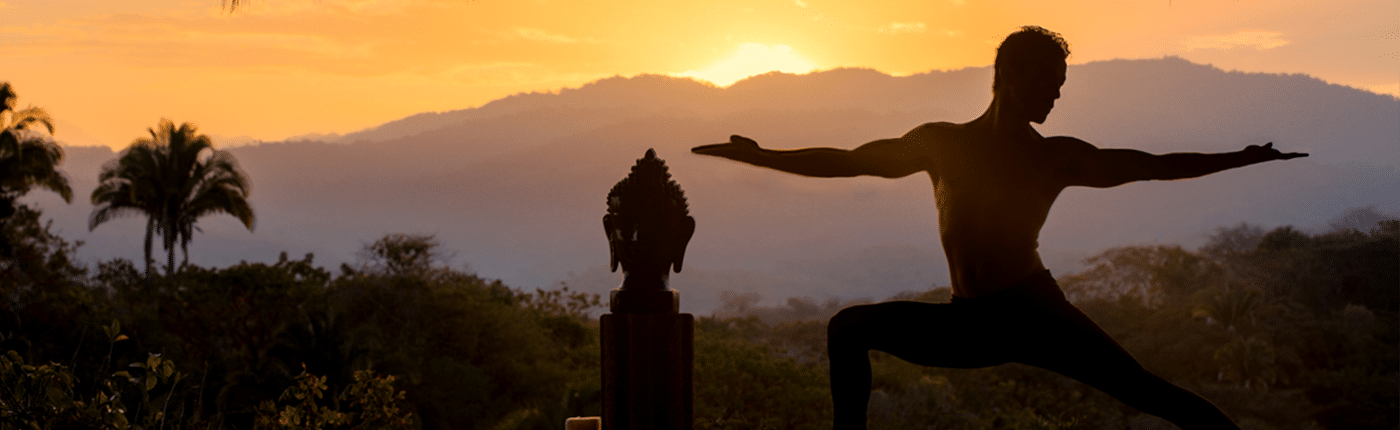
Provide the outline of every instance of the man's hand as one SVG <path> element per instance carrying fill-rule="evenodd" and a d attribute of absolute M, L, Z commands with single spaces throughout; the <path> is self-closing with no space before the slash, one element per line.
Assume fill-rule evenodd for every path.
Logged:
<path fill-rule="evenodd" d="M 1242 151 L 1248 161 L 1254 163 L 1277 160 L 1284 160 L 1308 156 L 1308 153 L 1282 153 L 1272 147 L 1271 142 L 1262 146 L 1256 145 L 1249 145 Z"/>
<path fill-rule="evenodd" d="M 755 155 L 759 154 L 762 150 L 755 141 L 738 135 L 731 135 L 730 142 L 724 143 L 704 145 L 692 148 L 692 152 L 697 154 L 715 156 L 737 160 L 743 160 L 748 159 Z"/>

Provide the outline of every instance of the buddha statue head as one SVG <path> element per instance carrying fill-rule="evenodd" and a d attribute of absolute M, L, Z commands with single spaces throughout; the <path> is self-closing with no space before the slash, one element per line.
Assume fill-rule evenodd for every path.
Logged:
<path fill-rule="evenodd" d="M 654 150 L 650 149 L 633 166 L 629 175 L 614 186 L 608 194 L 607 211 L 603 221 L 610 247 L 612 272 L 620 266 L 625 274 L 621 290 L 667 290 L 670 271 L 681 272 L 686 247 L 694 232 L 695 220 L 689 216 L 687 203 L 683 192 L 677 183 L 673 181 L 663 160 L 657 158 Z"/>

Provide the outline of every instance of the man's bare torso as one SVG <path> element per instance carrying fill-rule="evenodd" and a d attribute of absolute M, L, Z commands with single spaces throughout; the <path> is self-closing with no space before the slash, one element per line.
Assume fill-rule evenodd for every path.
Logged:
<path fill-rule="evenodd" d="M 1071 164 L 1068 156 L 1084 143 L 1074 138 L 1029 136 L 1014 140 L 994 138 L 989 128 L 973 121 L 967 124 L 931 123 L 918 127 L 904 137 L 920 142 L 918 146 L 927 152 L 928 172 L 933 183 L 939 216 L 939 232 L 949 262 L 954 296 L 970 298 L 985 295 L 1001 290 L 1045 269 L 1037 252 L 1039 232 L 1055 199 L 1065 186 Z"/>

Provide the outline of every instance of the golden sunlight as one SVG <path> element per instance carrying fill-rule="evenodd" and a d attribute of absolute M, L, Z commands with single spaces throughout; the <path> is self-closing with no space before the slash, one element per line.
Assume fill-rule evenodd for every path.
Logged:
<path fill-rule="evenodd" d="M 741 45 L 726 55 L 708 65 L 704 70 L 690 70 L 677 75 L 705 80 L 720 86 L 728 86 L 747 77 L 775 71 L 787 73 L 800 74 L 811 72 L 818 67 L 809 59 L 787 45 L 770 45 L 755 43 L 747 43 Z"/>

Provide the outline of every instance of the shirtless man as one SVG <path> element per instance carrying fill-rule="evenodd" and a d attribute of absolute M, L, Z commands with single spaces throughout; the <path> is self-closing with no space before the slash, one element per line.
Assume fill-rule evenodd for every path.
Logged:
<path fill-rule="evenodd" d="M 1281 153 L 1267 144 L 1224 154 L 1177 153 L 1158 155 L 1127 149 L 1102 149 L 1072 137 L 1042 137 L 1029 123 L 1043 123 L 1052 108 L 1066 77 L 1067 43 L 1057 34 L 1033 25 L 1010 35 L 997 50 L 992 103 L 982 116 L 964 124 L 930 123 L 918 127 L 899 138 L 874 141 L 852 150 L 829 148 L 769 150 L 744 137 L 734 135 L 728 143 L 696 147 L 692 151 L 810 177 L 850 177 L 863 175 L 897 178 L 926 171 L 933 182 L 941 240 L 948 259 L 952 285 L 953 303 L 890 302 L 846 308 L 829 320 L 828 335 L 835 429 L 865 429 L 871 379 L 868 350 L 880 350 L 919 365 L 958 368 L 975 368 L 1017 362 L 1044 368 L 1089 384 L 1146 413 L 1157 415 L 1185 429 L 1230 429 L 1239 428 L 1212 403 L 1149 372 L 1078 309 L 1068 302 L 1037 254 L 1039 232 L 1057 195 L 1068 186 L 1111 187 L 1135 181 L 1185 179 L 1257 163 L 1307 156 L 1301 153 Z"/>

